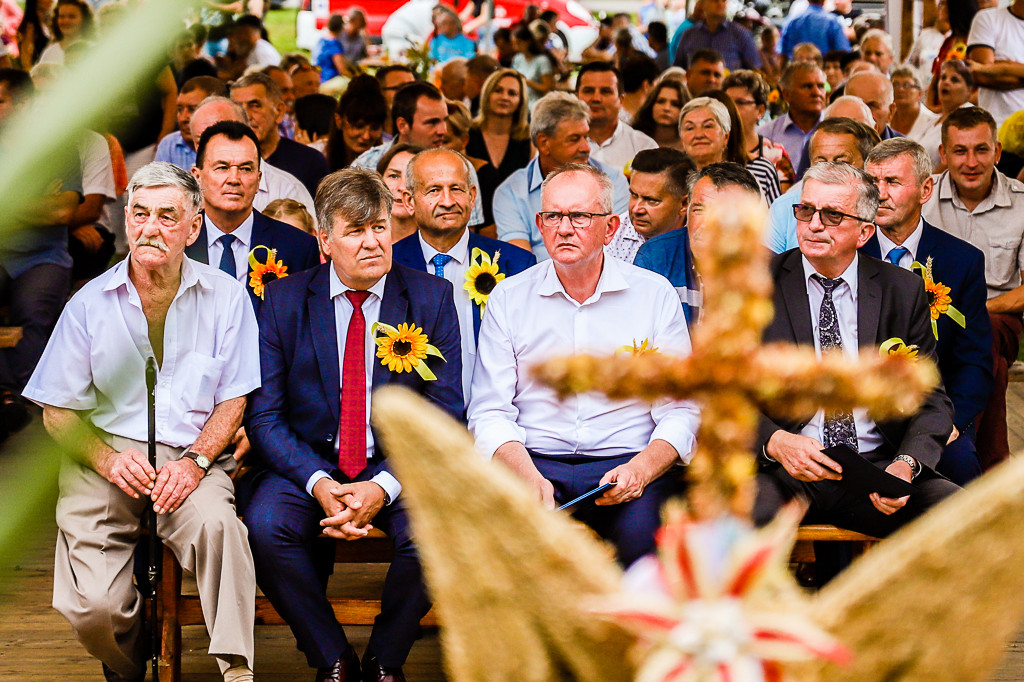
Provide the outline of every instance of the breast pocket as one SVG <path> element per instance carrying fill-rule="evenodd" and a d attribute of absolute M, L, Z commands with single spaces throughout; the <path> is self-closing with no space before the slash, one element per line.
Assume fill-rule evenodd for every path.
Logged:
<path fill-rule="evenodd" d="M 1020 242 L 1016 240 L 998 240 L 994 239 L 989 242 L 990 247 L 985 254 L 987 279 L 991 282 L 1005 282 L 1011 284 L 1017 281 L 1015 275 L 1019 272 L 1018 259 L 1018 254 L 1020 247 Z"/>
<path fill-rule="evenodd" d="M 184 411 L 202 418 L 203 422 L 215 405 L 215 399 L 225 364 L 225 360 L 190 351 L 182 359 L 180 367 L 176 369 L 175 377 L 179 396 Z"/>

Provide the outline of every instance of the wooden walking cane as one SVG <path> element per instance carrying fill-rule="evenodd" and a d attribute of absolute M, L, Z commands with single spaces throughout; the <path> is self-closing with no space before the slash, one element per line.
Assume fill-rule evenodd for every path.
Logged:
<path fill-rule="evenodd" d="M 160 630 L 158 626 L 157 599 L 160 558 L 160 540 L 157 533 L 157 518 L 151 498 L 149 505 L 148 525 L 149 541 L 149 560 L 148 569 L 150 612 L 152 673 L 154 682 L 159 682 L 158 664 L 160 649 Z M 151 356 L 147 358 L 146 369 L 148 420 L 148 457 L 151 467 L 156 471 L 156 438 L 155 393 L 157 377 L 157 367 L 155 359 Z"/>

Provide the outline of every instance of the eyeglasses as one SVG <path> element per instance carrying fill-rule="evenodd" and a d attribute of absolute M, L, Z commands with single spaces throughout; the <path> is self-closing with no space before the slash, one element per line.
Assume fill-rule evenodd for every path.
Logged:
<path fill-rule="evenodd" d="M 610 213 L 572 212 L 568 213 L 556 212 L 538 212 L 542 225 L 549 228 L 556 228 L 560 226 L 563 218 L 568 218 L 571 226 L 575 228 L 586 228 L 591 225 L 595 217 L 603 217 L 611 215 Z"/>
<path fill-rule="evenodd" d="M 841 224 L 844 218 L 850 218 L 864 222 L 874 222 L 871 220 L 854 215 L 845 213 L 829 208 L 823 208 L 819 209 L 812 206 L 800 204 L 793 205 L 793 214 L 797 221 L 810 223 L 816 213 L 820 214 L 820 219 L 822 224 L 828 226 L 837 226 Z"/>
<path fill-rule="evenodd" d="M 891 83 L 894 90 L 915 90 L 920 88 L 917 83 L 909 81 L 895 81 Z"/>
<path fill-rule="evenodd" d="M 754 106 L 758 104 L 755 100 L 749 99 L 738 99 L 733 101 L 737 107 L 742 106 Z"/>

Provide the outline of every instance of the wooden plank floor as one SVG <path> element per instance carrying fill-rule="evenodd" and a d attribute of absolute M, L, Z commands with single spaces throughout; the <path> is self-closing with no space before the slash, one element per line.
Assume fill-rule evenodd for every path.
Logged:
<path fill-rule="evenodd" d="M 15 682 L 60 680 L 64 682 L 103 682 L 100 667 L 76 641 L 66 621 L 50 607 L 55 526 L 51 514 L 38 520 L 31 531 L 35 540 L 27 553 L 19 557 L 0 557 L 0 680 Z M 257 680 L 269 682 L 312 680 L 314 675 L 296 649 L 290 630 L 284 627 L 256 627 Z M 220 679 L 213 659 L 205 654 L 208 639 L 204 627 L 186 627 L 183 636 L 183 681 L 188 682 L 215 682 Z M 431 682 L 445 679 L 441 668 L 438 635 L 431 630 L 415 645 L 405 670 L 412 682 Z M 1024 450 L 1024 383 L 1010 384 L 1008 401 L 1010 443 L 1014 451 Z M 331 590 L 361 595 L 378 591 L 382 574 L 371 568 L 346 577 L 336 576 L 332 583 Z M 1024 630 L 1007 647 L 1005 662 L 992 679 L 999 682 L 1024 680 L 1024 634 Z M 370 628 L 348 628 L 350 638 L 360 652 L 365 649 Z M 15 448 L 26 439 L 19 433 L 4 448 Z M 0 477 L 5 469 L 4 453 L 0 451 Z"/>

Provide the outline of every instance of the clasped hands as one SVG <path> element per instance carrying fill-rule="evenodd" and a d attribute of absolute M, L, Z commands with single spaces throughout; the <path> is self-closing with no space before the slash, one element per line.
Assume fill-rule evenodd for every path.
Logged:
<path fill-rule="evenodd" d="M 766 453 L 775 460 L 794 478 L 801 481 L 810 482 L 825 480 L 841 480 L 843 467 L 822 452 L 823 445 L 816 439 L 779 430 L 772 435 L 766 446 Z M 883 514 L 890 515 L 896 512 L 907 504 L 909 496 L 894 498 L 883 497 L 876 493 L 870 493 L 869 498 L 874 507 Z M 909 482 L 912 480 L 912 468 L 904 461 L 896 461 L 886 467 L 885 472 Z"/>
<path fill-rule="evenodd" d="M 154 470 L 146 455 L 133 447 L 121 452 L 115 452 L 103 460 L 98 472 L 105 478 L 133 498 L 138 499 L 142 496 L 151 497 L 154 509 L 158 514 L 168 514 L 175 511 L 198 486 L 205 474 L 194 460 L 186 458 L 168 462 L 158 469 Z"/>
<path fill-rule="evenodd" d="M 336 539 L 355 540 L 366 536 L 373 527 L 370 523 L 384 505 L 384 490 L 379 484 L 369 481 L 343 484 L 328 478 L 321 478 L 313 485 L 313 495 L 328 516 L 319 522 L 325 535 Z"/>

